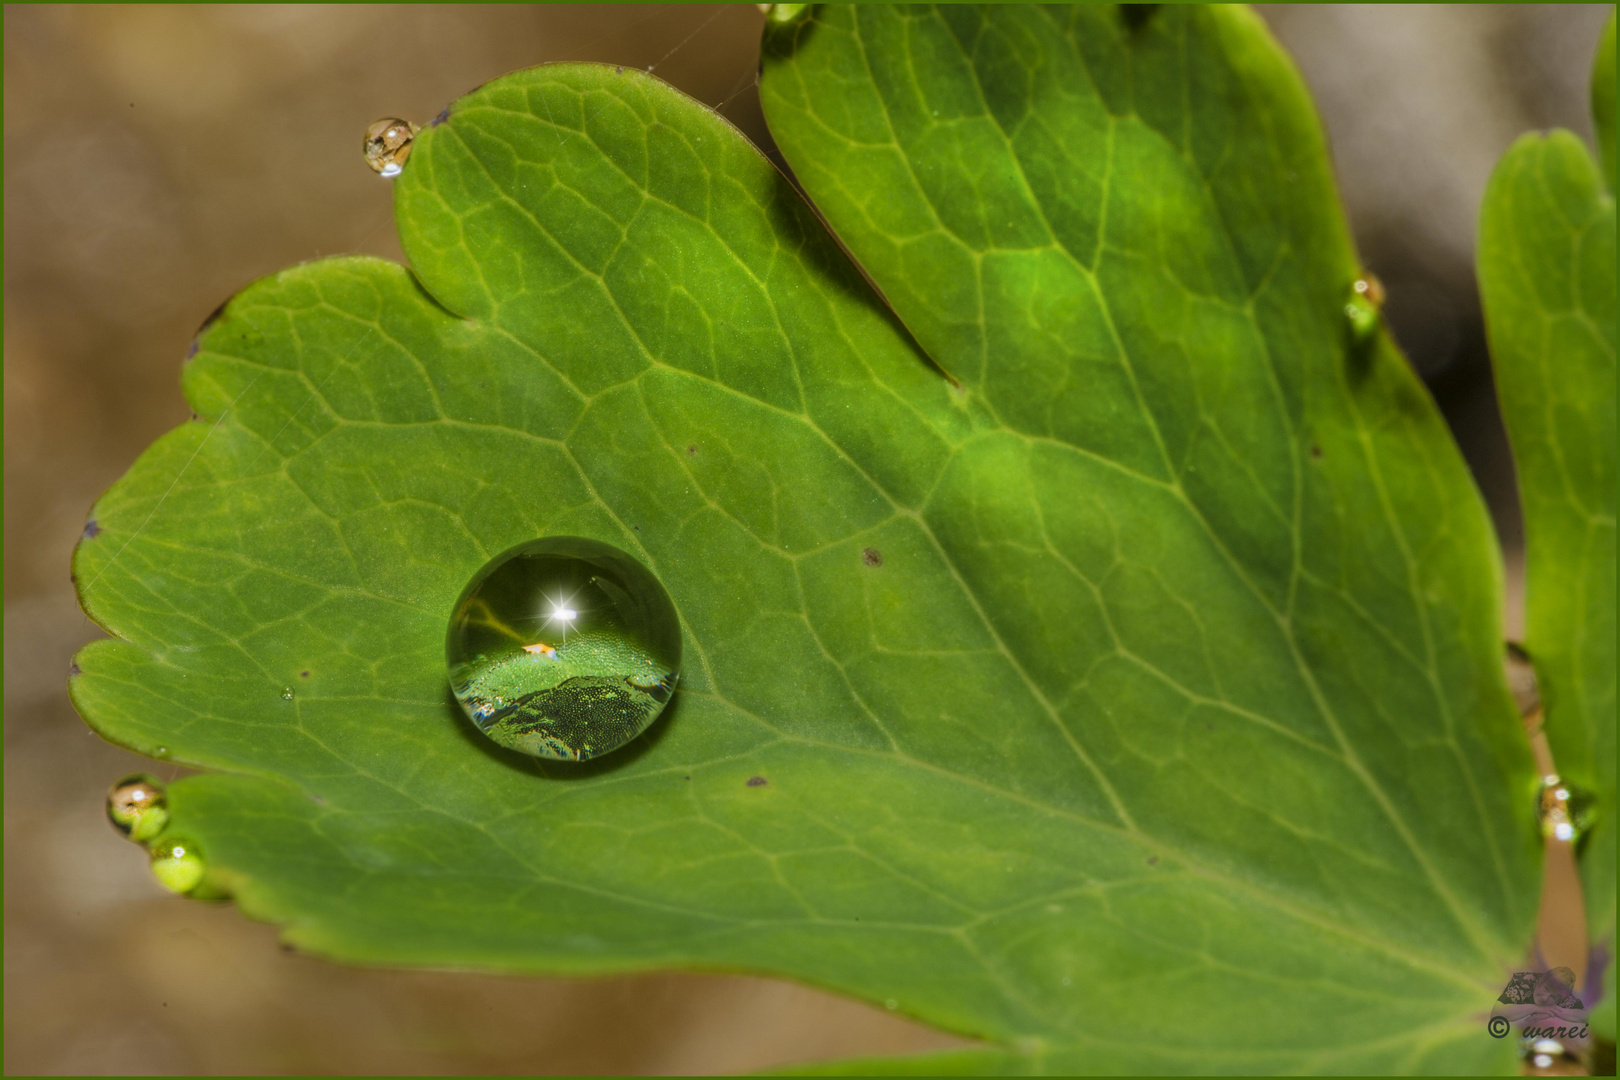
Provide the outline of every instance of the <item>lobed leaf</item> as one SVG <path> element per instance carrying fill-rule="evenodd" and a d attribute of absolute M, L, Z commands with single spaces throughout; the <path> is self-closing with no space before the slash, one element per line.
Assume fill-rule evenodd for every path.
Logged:
<path fill-rule="evenodd" d="M 320 955 L 371 962 L 588 973 L 672 965 L 779 973 L 868 998 L 991 1045 L 955 1055 L 881 1063 L 896 1071 L 1402 1071 L 1512 1068 L 1512 1051 L 1480 1030 L 1534 920 L 1538 856 L 1531 766 L 1500 671 L 1499 575 L 1486 516 L 1435 408 L 1386 335 L 1356 336 L 1343 313 L 1357 269 L 1333 193 L 1321 134 L 1298 79 L 1256 20 L 1237 10 L 822 9 L 768 31 L 762 92 L 772 129 L 811 196 L 894 308 L 891 314 L 794 189 L 722 119 L 640 71 L 554 64 L 490 82 L 421 134 L 395 192 L 409 270 L 373 259 L 320 260 L 251 285 L 204 331 L 183 382 L 201 419 L 161 439 L 102 500 L 74 562 L 85 609 L 117 636 L 80 653 L 73 700 L 107 738 L 214 771 L 172 785 L 170 830 L 204 851 L 211 884 Z M 634 553 L 661 577 L 682 616 L 687 670 L 667 715 L 629 749 L 583 766 L 541 765 L 497 749 L 466 725 L 444 685 L 443 624 L 462 584 L 492 553 L 544 533 L 592 536 Z"/>

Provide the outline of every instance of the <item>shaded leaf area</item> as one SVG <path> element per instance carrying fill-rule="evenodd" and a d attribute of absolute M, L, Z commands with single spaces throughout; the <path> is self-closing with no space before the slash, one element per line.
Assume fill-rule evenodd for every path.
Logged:
<path fill-rule="evenodd" d="M 1588 149 L 1569 131 L 1521 137 L 1498 164 L 1487 189 L 1482 213 L 1478 268 L 1495 374 L 1517 466 L 1526 533 L 1526 644 L 1535 664 L 1545 710 L 1545 729 L 1559 773 L 1582 796 L 1595 798 L 1592 828 L 1577 846 L 1591 940 L 1614 950 L 1616 850 L 1616 483 L 1616 228 L 1614 196 Z M 1594 78 L 1594 101 L 1609 98 L 1609 112 L 1598 111 L 1599 142 L 1612 156 L 1614 24 L 1611 17 Z M 1612 983 L 1605 1012 L 1613 1032 Z"/>
<path fill-rule="evenodd" d="M 780 973 L 868 998 L 999 1047 L 895 1067 L 1075 1071 L 1428 1069 L 1511 1066 L 1479 1022 L 1528 938 L 1537 875 L 1530 767 L 1501 675 L 1489 526 L 1436 412 L 1385 337 L 1353 348 L 1341 311 L 1354 268 L 1303 91 L 1257 23 L 1236 12 L 1166 11 L 1129 36 L 1115 13 L 1046 16 L 1009 8 L 975 31 L 1045 49 L 1026 73 L 1027 108 L 1065 128 L 1049 196 L 1033 195 L 981 94 L 972 24 L 882 12 L 825 14 L 767 45 L 766 105 L 804 182 L 953 385 L 922 355 L 787 182 L 720 118 L 641 72 L 552 64 L 486 84 L 420 136 L 395 197 L 411 271 L 372 259 L 322 260 L 259 282 L 231 301 L 185 371 L 186 394 L 203 418 L 161 439 L 105 498 L 75 563 L 85 609 L 118 636 L 81 652 L 72 695 L 98 731 L 131 747 L 219 771 L 173 785 L 171 832 L 199 843 L 214 882 L 309 951 L 349 960 L 583 973 L 672 965 Z M 492 553 L 545 533 L 591 536 L 632 552 L 660 576 L 683 618 L 685 669 L 667 716 L 627 750 L 572 769 L 505 754 L 473 731 L 451 702 L 442 667 L 445 621 L 460 587 Z M 899 71 L 926 71 L 988 136 L 954 157 L 974 182 L 945 199 L 969 221 L 898 272 L 817 170 L 857 144 L 837 124 L 876 125 Z M 922 218 L 930 200 L 855 163 L 838 165 L 882 212 Z M 1084 259 L 1051 231 L 1062 204 L 1095 243 Z M 878 128 L 871 150 L 924 177 L 927 163 Z M 881 55 L 875 34 L 930 47 Z"/>

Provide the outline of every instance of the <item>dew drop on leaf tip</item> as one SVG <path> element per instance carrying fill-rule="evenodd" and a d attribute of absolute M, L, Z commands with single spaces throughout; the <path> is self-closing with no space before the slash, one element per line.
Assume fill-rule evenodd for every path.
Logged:
<path fill-rule="evenodd" d="M 154 876 L 162 886 L 172 892 L 183 894 L 191 892 L 201 883 L 205 873 L 205 864 L 194 842 L 186 839 L 170 838 L 151 848 L 151 869 Z"/>
<path fill-rule="evenodd" d="M 419 129 L 414 123 L 396 118 L 384 118 L 373 123 L 367 128 L 363 142 L 363 155 L 369 167 L 383 177 L 392 178 L 399 176 L 410 153 L 415 136 Z"/>
<path fill-rule="evenodd" d="M 628 744 L 654 722 L 670 700 L 678 680 L 681 646 L 679 620 L 669 596 L 655 576 L 637 560 L 609 544 L 580 537 L 548 537 L 516 546 L 491 559 L 466 585 L 450 616 L 446 647 L 448 677 L 457 701 L 476 728 L 498 745 L 539 758 L 581 761 L 600 756 Z"/>
<path fill-rule="evenodd" d="M 1377 329 L 1385 296 L 1384 288 L 1378 278 L 1364 270 L 1352 284 L 1349 298 L 1344 309 L 1346 317 L 1349 321 L 1355 338 L 1359 341 L 1369 338 Z"/>
<path fill-rule="evenodd" d="M 146 774 L 133 774 L 120 780 L 109 790 L 106 803 L 107 818 L 122 835 L 135 842 L 144 843 L 160 835 L 168 820 L 165 791 L 162 785 Z"/>

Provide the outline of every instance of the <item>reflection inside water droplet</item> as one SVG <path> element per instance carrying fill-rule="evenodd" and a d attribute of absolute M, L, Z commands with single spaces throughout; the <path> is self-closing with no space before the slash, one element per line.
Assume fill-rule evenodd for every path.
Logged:
<path fill-rule="evenodd" d="M 163 786 L 146 774 L 133 774 L 118 781 L 108 792 L 106 807 L 107 818 L 119 832 L 133 841 L 143 843 L 160 835 L 169 818 Z"/>
<path fill-rule="evenodd" d="M 634 558 L 604 543 L 576 537 L 551 537 L 517 546 L 491 560 L 467 585 L 452 614 L 446 642 L 449 683 L 464 711 L 479 730 L 500 745 L 543 759 L 584 760 L 616 750 L 643 732 L 660 714 L 676 686 L 680 657 L 680 628 L 674 607 L 658 579 Z"/>
<path fill-rule="evenodd" d="M 396 177 L 402 173 L 405 162 L 410 153 L 415 135 L 419 129 L 411 122 L 395 118 L 384 118 L 373 123 L 367 128 L 363 142 L 363 152 L 366 162 L 374 171 L 387 178 Z"/>

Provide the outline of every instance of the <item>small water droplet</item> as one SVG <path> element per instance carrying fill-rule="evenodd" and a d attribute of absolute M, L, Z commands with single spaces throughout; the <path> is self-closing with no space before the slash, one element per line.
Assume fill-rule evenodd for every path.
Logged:
<path fill-rule="evenodd" d="M 885 998 L 884 1005 L 887 1010 L 893 1011 L 898 1008 L 898 1003 L 897 999 L 891 998 Z"/>
<path fill-rule="evenodd" d="M 662 584 L 643 564 L 609 544 L 577 537 L 550 537 L 516 546 L 490 560 L 465 587 L 453 610 L 445 647 L 450 685 L 464 711 L 480 731 L 500 745 L 540 758 L 584 761 L 618 749 L 642 733 L 662 712 L 677 684 L 681 649 L 679 618 Z"/>
<path fill-rule="evenodd" d="M 1344 309 L 1345 314 L 1351 325 L 1353 335 L 1357 341 L 1363 341 L 1371 337 L 1381 322 L 1380 312 L 1385 296 L 1381 282 L 1369 272 L 1364 271 L 1351 286 L 1351 296 Z"/>
<path fill-rule="evenodd" d="M 1578 841 L 1584 837 L 1593 813 L 1594 801 L 1589 794 L 1564 781 L 1556 773 L 1543 777 L 1538 799 L 1538 809 L 1544 835 L 1553 840 L 1569 843 Z"/>
<path fill-rule="evenodd" d="M 151 869 L 158 882 L 169 891 L 181 894 L 189 893 L 201 883 L 205 873 L 205 865 L 195 843 L 187 839 L 169 838 L 151 848 Z"/>
<path fill-rule="evenodd" d="M 153 756 L 157 758 L 166 758 L 169 754 L 169 749 L 165 746 L 159 745 L 153 749 Z"/>
<path fill-rule="evenodd" d="M 796 4 L 774 3 L 759 5 L 771 23 L 781 25 L 786 25 L 794 23 L 806 15 L 811 5 L 802 3 Z"/>
<path fill-rule="evenodd" d="M 282 688 L 281 699 L 289 701 L 293 699 L 294 695 L 292 688 L 289 686 Z"/>
<path fill-rule="evenodd" d="M 109 789 L 106 805 L 108 819 L 117 830 L 132 841 L 144 843 L 159 836 L 169 820 L 164 787 L 147 774 L 132 774 L 121 779 Z"/>
<path fill-rule="evenodd" d="M 410 154 L 415 135 L 419 129 L 408 121 L 395 118 L 384 118 L 373 123 L 367 128 L 363 142 L 363 155 L 369 167 L 384 177 L 393 178 L 401 174 L 406 160 Z"/>

